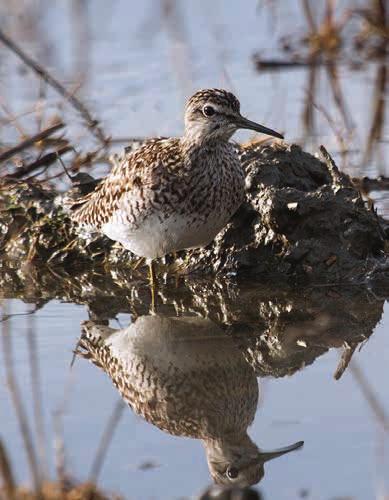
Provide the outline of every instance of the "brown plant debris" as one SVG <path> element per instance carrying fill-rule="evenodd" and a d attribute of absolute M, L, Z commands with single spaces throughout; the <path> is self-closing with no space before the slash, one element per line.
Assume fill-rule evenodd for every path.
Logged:
<path fill-rule="evenodd" d="M 39 495 L 26 487 L 19 486 L 14 489 L 10 498 L 9 494 L 0 488 L 0 499 L 3 500 L 123 500 L 123 497 L 116 494 L 112 494 L 104 493 L 98 489 L 94 484 L 88 482 L 76 485 L 69 485 L 65 486 L 59 482 L 45 482 L 42 486 L 42 493 Z"/>

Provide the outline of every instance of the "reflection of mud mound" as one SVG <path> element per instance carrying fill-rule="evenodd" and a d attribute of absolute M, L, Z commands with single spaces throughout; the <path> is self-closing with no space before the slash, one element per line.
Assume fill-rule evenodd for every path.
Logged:
<path fill-rule="evenodd" d="M 327 166 L 298 147 L 276 144 L 271 146 L 249 146 L 242 149 L 242 159 L 246 172 L 247 200 L 230 223 L 206 249 L 181 253 L 175 262 L 169 257 L 168 271 L 194 271 L 201 273 L 245 273 L 278 274 L 279 276 L 330 281 L 349 280 L 365 276 L 377 261 L 376 257 L 384 257 L 384 231 L 375 213 L 366 209 L 357 191 L 353 189 L 346 176 L 342 176 L 330 162 Z M 61 264 L 66 270 L 83 265 L 88 267 L 103 263 L 118 266 L 125 266 L 134 261 L 134 256 L 105 238 L 95 235 L 81 236 L 62 210 L 63 198 L 50 191 L 23 183 L 13 187 L 7 186 L 2 189 L 1 248 L 4 256 L 36 262 L 50 262 L 54 265 Z"/>
<path fill-rule="evenodd" d="M 247 286 L 226 288 L 223 295 L 217 283 L 208 287 L 194 282 L 188 282 L 193 294 L 191 303 L 181 292 L 181 311 L 186 309 L 200 312 L 223 324 L 254 370 L 257 375 L 278 377 L 290 374 L 308 365 L 331 348 L 349 349 L 368 339 L 381 318 L 384 301 L 364 290 L 356 287 L 349 289 L 332 289 L 324 287 L 306 289 L 300 294 L 294 290 L 251 287 Z M 167 304 L 169 299 L 165 297 Z"/>
<path fill-rule="evenodd" d="M 369 296 L 359 292 L 338 294 L 332 296 L 322 292 L 314 292 L 308 297 L 295 295 L 273 299 L 263 303 L 260 308 L 260 315 L 266 325 L 265 329 L 261 332 L 256 332 L 250 335 L 241 335 L 239 330 L 234 329 L 233 336 L 257 375 L 279 377 L 291 374 L 313 363 L 315 359 L 326 352 L 331 348 L 341 348 L 348 349 L 368 339 L 381 317 L 383 309 L 383 301 L 369 300 Z"/>
<path fill-rule="evenodd" d="M 212 280 L 190 276 L 176 280 L 172 278 L 166 283 L 159 283 L 157 294 L 157 312 L 173 316 L 177 314 L 196 314 L 210 319 L 231 336 L 257 374 L 279 376 L 290 374 L 308 364 L 332 347 L 347 349 L 368 338 L 372 333 L 382 314 L 384 299 L 359 286 L 345 288 L 319 287 L 305 287 L 300 291 L 287 287 L 282 288 L 253 282 L 232 282 L 216 279 Z M 16 297 L 39 304 L 56 299 L 88 305 L 90 319 L 108 320 L 120 313 L 131 313 L 133 318 L 148 314 L 151 306 L 150 291 L 141 274 L 118 271 L 108 273 L 90 272 L 71 275 L 57 269 L 30 267 L 15 269 L 4 267 L 0 269 L 0 286 L 5 297 Z"/>

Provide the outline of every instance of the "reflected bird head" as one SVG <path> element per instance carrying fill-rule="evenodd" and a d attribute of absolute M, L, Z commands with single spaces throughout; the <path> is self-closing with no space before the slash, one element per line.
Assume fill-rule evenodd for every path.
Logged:
<path fill-rule="evenodd" d="M 209 468 L 212 478 L 217 484 L 230 485 L 249 486 L 258 483 L 264 477 L 264 464 L 268 461 L 289 453 L 302 447 L 304 443 L 300 441 L 285 447 L 271 451 L 264 451 L 257 448 L 247 434 L 237 442 L 225 442 L 209 443 L 206 447 Z"/>
<path fill-rule="evenodd" d="M 283 136 L 279 133 L 250 120 L 242 116 L 240 112 L 240 104 L 238 99 L 230 92 L 220 89 L 205 89 L 197 92 L 190 98 L 186 106 L 185 115 L 185 138 L 196 141 L 201 142 L 211 139 L 216 139 L 228 141 L 235 132 L 239 129 L 247 129 L 268 135 L 283 139 Z"/>

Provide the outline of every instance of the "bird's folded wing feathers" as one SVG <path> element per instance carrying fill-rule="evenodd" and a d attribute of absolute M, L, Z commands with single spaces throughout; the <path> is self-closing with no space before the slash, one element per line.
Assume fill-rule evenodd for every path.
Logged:
<path fill-rule="evenodd" d="M 122 196 L 134 189 L 152 189 L 160 183 L 161 176 L 166 172 L 175 172 L 180 164 L 180 151 L 178 139 L 153 139 L 148 141 L 137 150 L 131 153 L 126 153 L 122 158 L 116 157 L 114 161 L 114 165 L 109 175 L 90 193 L 71 202 L 70 207 L 72 219 L 77 222 L 93 226 L 98 228 L 107 221 L 119 206 Z"/>

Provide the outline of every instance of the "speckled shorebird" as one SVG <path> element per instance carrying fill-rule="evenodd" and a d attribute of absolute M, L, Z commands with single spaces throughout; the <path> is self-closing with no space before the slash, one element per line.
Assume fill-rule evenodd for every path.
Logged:
<path fill-rule="evenodd" d="M 171 317 L 156 314 L 138 317 L 129 327 L 118 330 L 89 321 L 83 324 L 78 353 L 90 360 L 107 373 L 133 411 L 158 428 L 173 435 L 200 439 L 204 446 L 210 472 L 216 483 L 223 484 L 249 485 L 259 482 L 264 474 L 264 465 L 267 461 L 285 454 L 302 446 L 302 442 L 270 452 L 266 452 L 258 448 L 248 435 L 247 428 L 253 422 L 258 405 L 258 383 L 254 372 L 234 343 L 233 339 L 225 334 L 218 325 L 208 319 L 199 317 Z"/>
<path fill-rule="evenodd" d="M 97 229 L 113 240 L 120 242 L 126 249 L 146 259 L 150 267 L 150 274 L 152 282 L 154 278 L 152 263 L 154 259 L 179 250 L 206 246 L 227 223 L 244 199 L 244 174 L 235 146 L 228 142 L 237 129 L 247 129 L 281 138 L 281 134 L 247 119 L 240 114 L 240 103 L 232 93 L 219 89 L 207 89 L 196 92 L 188 101 L 185 112 L 185 134 L 179 138 L 161 138 L 149 140 L 135 152 L 130 152 L 117 159 L 111 173 L 89 194 L 73 202 L 73 220 Z"/>

